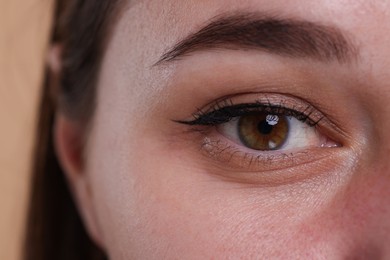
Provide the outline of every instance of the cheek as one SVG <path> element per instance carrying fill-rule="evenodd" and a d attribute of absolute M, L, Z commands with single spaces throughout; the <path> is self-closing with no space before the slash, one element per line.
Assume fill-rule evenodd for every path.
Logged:
<path fill-rule="evenodd" d="M 110 118 L 105 118 L 100 126 L 98 118 L 91 137 L 89 168 L 94 199 L 98 217 L 107 248 L 112 259 L 171 258 L 223 258 L 227 256 L 236 257 L 255 258 L 261 255 L 265 257 L 286 257 L 292 253 L 299 255 L 313 256 L 324 249 L 323 242 L 329 239 L 339 244 L 333 247 L 342 247 L 338 240 L 331 238 L 330 228 L 335 218 L 325 218 L 332 212 L 323 212 L 336 196 L 337 186 L 330 180 L 295 185 L 279 187 L 248 187 L 240 184 L 223 181 L 211 174 L 207 167 L 195 159 L 194 154 L 183 149 L 176 149 L 159 140 L 146 130 L 138 131 L 125 131 L 118 119 L 115 129 L 108 124 Z M 320 214 L 322 225 L 318 224 Z M 137 129 L 135 124 L 131 129 Z M 333 236 L 340 235 L 333 232 Z"/>

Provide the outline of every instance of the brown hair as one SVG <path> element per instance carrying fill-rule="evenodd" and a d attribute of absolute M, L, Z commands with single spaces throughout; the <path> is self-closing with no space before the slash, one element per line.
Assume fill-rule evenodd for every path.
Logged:
<path fill-rule="evenodd" d="M 94 110 L 95 90 L 100 66 L 108 39 L 111 26 L 115 23 L 114 18 L 118 17 L 119 5 L 124 0 L 57 0 L 52 38 L 52 42 L 62 46 L 61 69 L 58 81 L 58 86 L 53 86 L 53 78 L 50 73 L 46 73 L 45 83 L 42 89 L 42 96 L 39 112 L 39 116 L 30 201 L 24 256 L 24 260 L 54 260 L 69 259 L 74 260 L 105 259 L 104 253 L 94 245 L 86 233 L 69 191 L 62 171 L 57 159 L 53 145 L 52 131 L 55 111 L 59 109 L 72 119 L 87 123 Z M 53 87 L 56 87 L 55 96 L 53 100 Z"/>

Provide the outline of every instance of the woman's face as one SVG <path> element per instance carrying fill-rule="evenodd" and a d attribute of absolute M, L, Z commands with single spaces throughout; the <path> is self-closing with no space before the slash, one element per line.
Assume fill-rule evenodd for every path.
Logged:
<path fill-rule="evenodd" d="M 115 28 L 104 59 L 98 85 L 97 105 L 88 137 L 85 166 L 75 181 L 76 193 L 85 188 L 88 196 L 79 203 L 91 233 L 113 259 L 369 259 L 390 258 L 390 16 L 390 0 L 272 0 L 230 0 L 186 1 L 162 0 L 158 1 L 134 1 L 124 12 Z"/>

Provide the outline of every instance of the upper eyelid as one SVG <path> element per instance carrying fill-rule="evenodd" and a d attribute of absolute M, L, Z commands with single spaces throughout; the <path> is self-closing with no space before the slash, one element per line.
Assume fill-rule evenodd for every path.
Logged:
<path fill-rule="evenodd" d="M 311 118 L 311 115 L 316 112 L 317 112 L 315 108 L 309 105 L 305 109 L 301 110 L 294 108 L 289 108 L 281 104 L 273 104 L 269 102 L 267 104 L 257 101 L 254 103 L 238 104 L 234 105 L 230 100 L 228 103 L 230 105 L 222 105 L 218 103 L 212 107 L 205 111 L 200 110 L 195 114 L 193 115 L 194 119 L 187 121 L 179 121 L 177 122 L 192 125 L 215 125 L 225 123 L 231 120 L 236 117 L 242 116 L 252 112 L 264 112 L 272 114 L 279 114 L 288 116 L 292 116 L 303 122 L 307 123 L 311 126 L 317 125 L 324 117 L 323 115 L 317 119 Z M 206 117 L 214 117 L 214 123 L 206 122 L 208 121 L 203 119 Z M 219 118 L 215 117 L 216 113 L 220 113 Z M 219 119 L 219 123 L 217 119 Z"/>

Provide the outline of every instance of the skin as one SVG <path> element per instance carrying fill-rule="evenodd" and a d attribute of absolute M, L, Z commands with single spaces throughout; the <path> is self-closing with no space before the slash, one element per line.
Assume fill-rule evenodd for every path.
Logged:
<path fill-rule="evenodd" d="M 390 44 L 390 0 L 357 1 L 353 0 L 278 0 L 272 1 L 256 0 L 236 1 L 232 0 L 190 1 L 136 1 L 124 11 L 115 29 L 104 58 L 98 86 L 97 107 L 88 130 L 59 112 L 56 127 L 56 141 L 59 154 L 85 223 L 92 237 L 112 259 L 390 259 L 390 133 Z M 252 101 L 265 93 L 278 93 L 283 96 L 293 95 L 315 106 L 335 124 L 323 123 L 321 133 L 339 144 L 337 148 L 306 147 L 304 157 L 295 150 L 293 160 L 254 164 L 249 167 L 241 164 L 239 156 L 229 160 L 220 156 L 212 156 L 215 146 L 201 148 L 205 138 L 224 141 L 243 151 L 250 152 L 241 144 L 233 142 L 211 126 L 202 134 L 172 120 L 192 119 L 192 114 L 209 103 L 227 95 L 234 95 L 239 99 L 241 93 L 256 93 L 245 96 L 245 101 Z M 254 50 L 206 50 L 192 53 L 178 60 L 157 66 L 153 66 L 165 51 L 217 15 L 237 11 L 274 12 L 280 16 L 314 22 L 337 27 L 358 46 L 359 56 L 354 62 L 346 64 L 285 57 Z M 87 145 L 81 149 L 82 141 Z"/>

